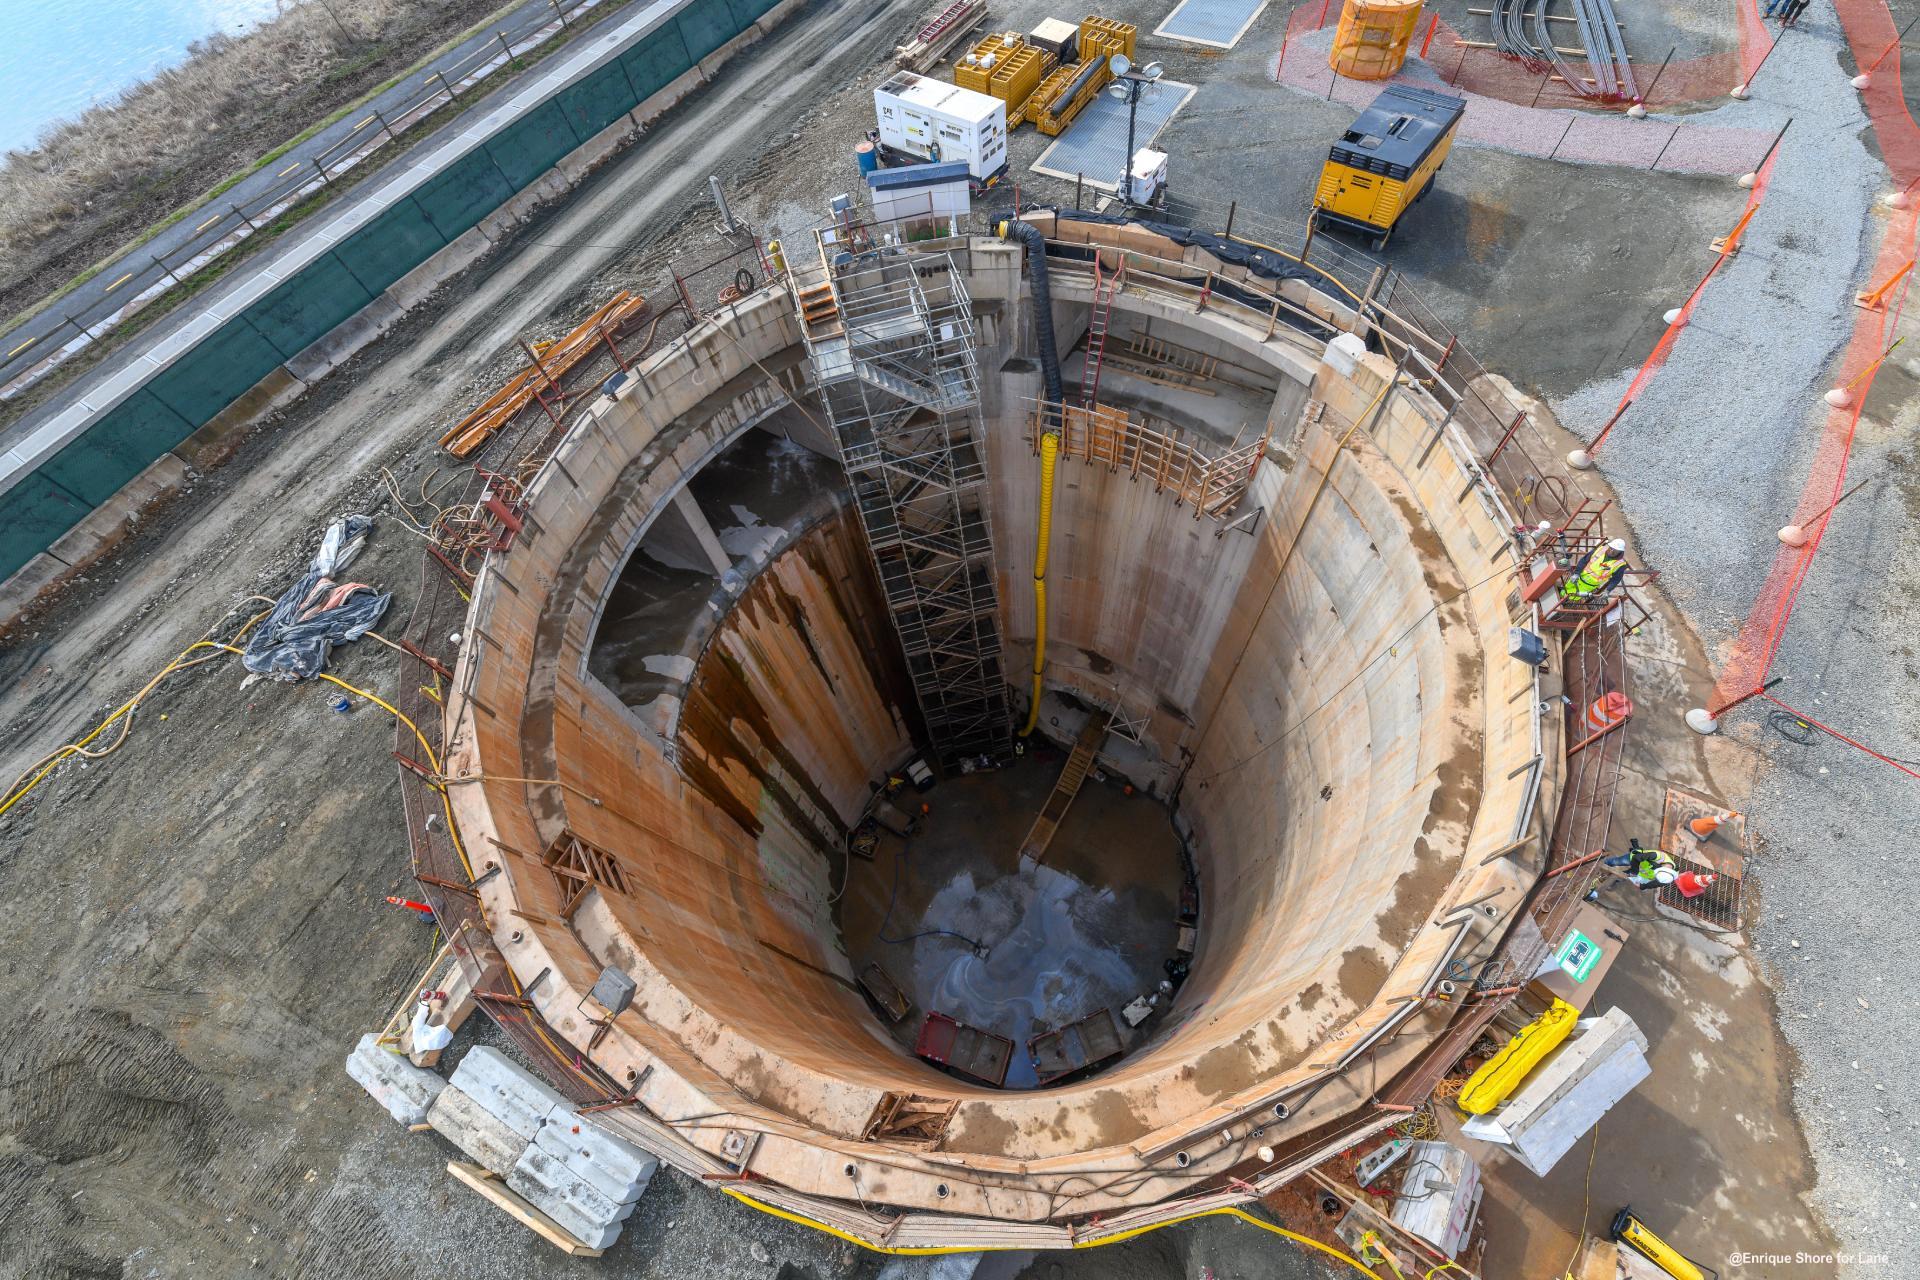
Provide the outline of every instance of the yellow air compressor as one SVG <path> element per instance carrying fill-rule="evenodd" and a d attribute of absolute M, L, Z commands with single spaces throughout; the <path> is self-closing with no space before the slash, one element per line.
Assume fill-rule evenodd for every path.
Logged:
<path fill-rule="evenodd" d="M 1620 1210 L 1613 1219 L 1610 1230 L 1612 1239 L 1639 1254 L 1675 1280 L 1707 1280 L 1708 1271 L 1687 1258 L 1652 1232 L 1634 1216 L 1630 1206 Z"/>
<path fill-rule="evenodd" d="M 1393 85 L 1384 90 L 1332 147 L 1315 192 L 1312 216 L 1316 228 L 1341 227 L 1369 236 L 1373 250 L 1381 250 L 1407 208 L 1426 195 L 1449 152 L 1465 110 L 1465 99 L 1406 85 Z"/>

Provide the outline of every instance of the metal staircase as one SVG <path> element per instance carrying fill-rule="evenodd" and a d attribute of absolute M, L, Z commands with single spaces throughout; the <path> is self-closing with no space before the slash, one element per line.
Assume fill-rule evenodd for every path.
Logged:
<path fill-rule="evenodd" d="M 1054 835 L 1086 778 L 1091 771 L 1110 727 L 1111 713 L 1100 708 L 1092 714 L 1081 730 L 1056 785 L 1022 843 L 1020 854 L 1021 859 L 1043 860 Z"/>
<path fill-rule="evenodd" d="M 833 429 L 881 585 L 905 654 L 933 751 L 944 761 L 995 750 L 1005 743 L 1009 727 L 1006 688 L 1002 673 L 971 305 L 948 254 L 887 251 L 838 255 L 828 266 L 832 246 L 823 242 L 820 260 L 796 269 L 792 287 L 818 389 Z"/>

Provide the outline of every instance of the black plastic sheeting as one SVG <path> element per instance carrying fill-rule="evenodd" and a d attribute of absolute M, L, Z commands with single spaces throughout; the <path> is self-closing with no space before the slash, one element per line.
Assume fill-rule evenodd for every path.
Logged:
<path fill-rule="evenodd" d="M 1162 236 L 1184 247 L 1201 248 L 1226 264 L 1241 267 L 1263 279 L 1277 281 L 1296 279 L 1319 285 L 1324 277 L 1283 254 L 1208 232 L 1174 224 L 1082 210 L 1060 209 L 1048 211 L 1059 220 L 1135 226 Z M 1263 312 L 1272 309 L 1271 298 L 1215 276 L 1211 291 Z M 1281 323 L 1326 341 L 1342 331 L 1337 327 L 1302 316 L 1283 308 L 1279 317 Z M 1092 259 L 1094 246 L 1081 247 L 1056 243 L 1049 245 L 1049 252 L 1061 257 Z M 1154 272 L 1201 287 L 1206 284 L 1206 271 L 1196 271 L 1184 278 L 1160 264 Z"/>
<path fill-rule="evenodd" d="M 382 593 L 367 584 L 338 582 L 335 577 L 357 556 L 373 526 L 371 516 L 350 515 L 335 521 L 327 530 L 320 549 L 306 573 L 278 599 L 269 617 L 252 632 L 241 660 L 246 671 L 289 682 L 314 678 L 325 668 L 332 646 L 359 639 L 379 621 L 391 602 L 391 593 Z"/>

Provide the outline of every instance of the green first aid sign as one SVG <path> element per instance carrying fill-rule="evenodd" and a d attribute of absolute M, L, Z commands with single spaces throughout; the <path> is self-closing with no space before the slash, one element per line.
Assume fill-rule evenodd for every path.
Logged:
<path fill-rule="evenodd" d="M 1600 945 L 1576 929 L 1570 931 L 1555 953 L 1555 960 L 1559 968 L 1577 982 L 1585 982 L 1603 955 Z"/>

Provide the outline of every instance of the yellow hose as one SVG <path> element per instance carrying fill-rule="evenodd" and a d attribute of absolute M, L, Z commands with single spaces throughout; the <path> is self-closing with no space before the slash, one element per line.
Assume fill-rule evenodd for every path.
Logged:
<path fill-rule="evenodd" d="M 1236 1207 L 1221 1207 L 1178 1217 L 1164 1222 L 1120 1232 L 1093 1240 L 1076 1242 L 1070 1246 L 1074 1250 L 1089 1249 L 1130 1240 L 1160 1229 L 1211 1216 L 1232 1216 L 1263 1230 L 1304 1245 L 1348 1264 L 1357 1272 L 1374 1280 L 1384 1280 L 1377 1273 L 1353 1257 L 1311 1238 L 1264 1221 Z M 797 1213 L 770 1205 L 733 1188 L 722 1187 L 723 1192 L 741 1203 L 786 1221 L 818 1230 L 872 1252 L 891 1255 L 916 1256 L 1006 1251 L 1028 1247 L 1019 1245 L 995 1246 L 962 1246 L 892 1247 L 874 1244 L 850 1233 Z"/>
<path fill-rule="evenodd" d="M 1525 1027 L 1472 1075 L 1460 1092 L 1457 1104 L 1463 1114 L 1476 1116 L 1490 1113 L 1513 1092 L 1545 1055 L 1567 1038 L 1578 1018 L 1578 1012 L 1566 1002 L 1556 999 L 1549 1009 Z"/>
<path fill-rule="evenodd" d="M 1058 433 L 1050 431 L 1043 435 L 1040 444 L 1041 477 L 1038 510 L 1038 531 L 1033 573 L 1036 627 L 1029 716 L 1019 736 L 1026 737 L 1035 731 L 1040 710 L 1046 646 L 1047 613 L 1045 583 L 1050 539 L 1052 497 L 1059 444 Z"/>

